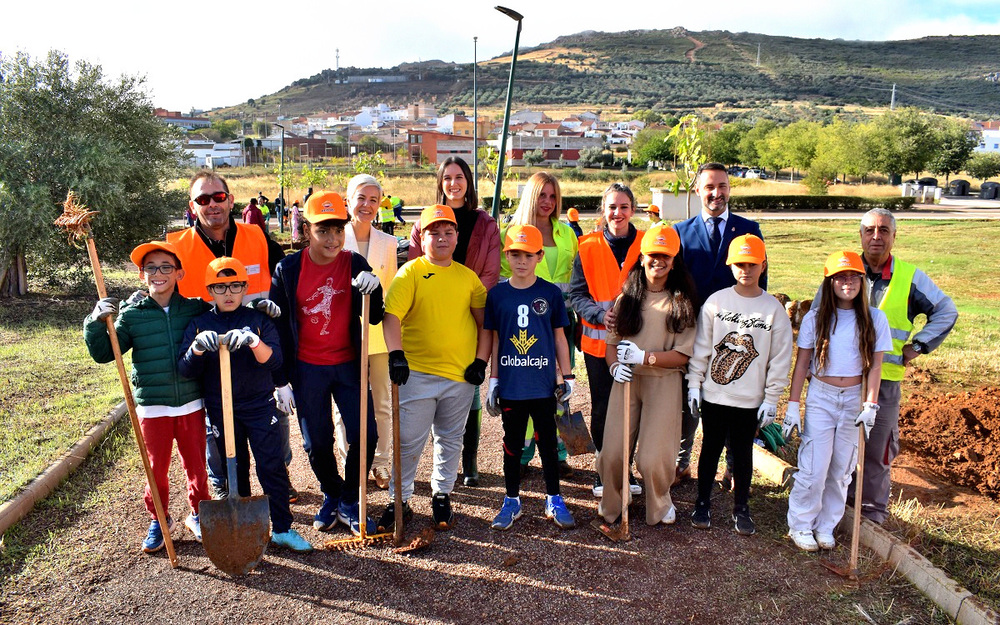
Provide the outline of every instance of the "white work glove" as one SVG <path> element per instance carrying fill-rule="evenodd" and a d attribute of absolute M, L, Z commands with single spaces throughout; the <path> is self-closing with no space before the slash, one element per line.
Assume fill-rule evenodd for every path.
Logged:
<path fill-rule="evenodd" d="M 229 331 L 221 338 L 221 342 L 227 345 L 229 351 L 233 352 L 243 347 L 248 346 L 252 349 L 258 346 L 261 340 L 256 334 L 248 330 L 242 329 L 234 329 Z"/>
<path fill-rule="evenodd" d="M 801 424 L 800 403 L 796 401 L 789 401 L 787 407 L 783 420 L 782 429 L 782 436 L 788 441 L 797 429 L 801 437 Z"/>
<path fill-rule="evenodd" d="M 870 433 L 875 424 L 877 413 L 880 408 L 878 404 L 867 402 L 863 403 L 863 409 L 854 422 L 856 426 L 864 426 L 865 430 L 866 441 L 870 435 Z"/>
<path fill-rule="evenodd" d="M 380 284 L 378 277 L 371 272 L 361 271 L 352 281 L 352 285 L 359 290 L 361 294 L 372 294 Z"/>
<path fill-rule="evenodd" d="M 616 362 L 610 366 L 610 372 L 615 382 L 624 383 L 632 380 L 632 371 L 631 367 L 620 362 Z"/>
<path fill-rule="evenodd" d="M 688 393 L 688 403 L 691 414 L 696 418 L 700 418 L 701 393 L 699 388 L 689 388 Z"/>
<path fill-rule="evenodd" d="M 274 395 L 278 409 L 287 415 L 290 415 L 295 409 L 295 401 L 293 391 L 290 383 L 281 387 L 275 388 Z"/>
<path fill-rule="evenodd" d="M 617 345 L 617 357 L 619 362 L 629 365 L 640 365 L 644 364 L 646 356 L 646 352 L 630 341 L 625 340 Z"/>
<path fill-rule="evenodd" d="M 571 376 L 565 377 L 563 383 L 559 385 L 557 385 L 555 394 L 558 402 L 563 403 L 568 402 L 572 394 L 575 387 L 575 376 L 569 375 Z"/>
<path fill-rule="evenodd" d="M 197 334 L 191 346 L 192 351 L 199 356 L 209 351 L 214 352 L 219 350 L 219 337 L 216 331 L 203 331 Z"/>
<path fill-rule="evenodd" d="M 761 403 L 757 413 L 758 423 L 758 429 L 763 429 L 774 422 L 777 414 L 777 405 L 768 403 Z"/>
<path fill-rule="evenodd" d="M 92 313 L 93 318 L 99 321 L 102 321 L 111 315 L 117 314 L 118 312 L 120 300 L 112 297 L 107 297 L 99 299 Z"/>
<path fill-rule="evenodd" d="M 489 380 L 487 396 L 487 410 L 489 414 L 495 417 L 500 416 L 502 412 L 499 406 L 499 397 L 498 378 L 492 377 Z"/>
<path fill-rule="evenodd" d="M 148 297 L 148 292 L 144 290 L 137 290 L 133 292 L 125 302 L 126 306 L 133 306 L 137 304 L 147 297 Z"/>
<path fill-rule="evenodd" d="M 253 300 L 248 306 L 253 308 L 265 314 L 271 319 L 275 319 L 281 317 L 281 308 L 271 300 L 264 298 Z"/>

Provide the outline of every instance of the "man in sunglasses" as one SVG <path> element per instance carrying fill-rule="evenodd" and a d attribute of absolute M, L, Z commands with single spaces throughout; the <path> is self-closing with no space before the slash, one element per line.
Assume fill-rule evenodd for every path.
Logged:
<path fill-rule="evenodd" d="M 270 285 L 270 277 L 267 240 L 261 229 L 253 225 L 238 223 L 232 214 L 234 199 L 224 178 L 210 171 L 200 171 L 190 181 L 189 206 L 198 219 L 193 227 L 178 232 L 168 233 L 167 238 L 178 250 L 187 272 L 178 285 L 182 295 L 189 297 L 199 297 L 208 302 L 213 301 L 201 278 L 212 260 L 223 256 L 236 258 L 246 267 L 249 280 L 248 288 L 243 296 L 244 304 L 261 297 L 267 297 Z"/>

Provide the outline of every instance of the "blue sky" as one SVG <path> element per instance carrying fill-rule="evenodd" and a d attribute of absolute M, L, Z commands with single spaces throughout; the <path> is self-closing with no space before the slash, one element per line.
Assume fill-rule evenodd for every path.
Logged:
<path fill-rule="evenodd" d="M 411 0 L 383 0 L 369 3 L 317 2 L 216 1 L 199 3 L 153 3 L 118 0 L 68 1 L 39 0 L 11 3 L 2 10 L 4 29 L 0 50 L 5 56 L 20 50 L 39 56 L 54 48 L 103 66 L 107 74 L 144 74 L 155 105 L 174 110 L 204 109 L 233 104 L 278 90 L 295 80 L 334 66 L 338 47 L 341 66 L 393 66 L 402 62 L 432 59 L 459 62 L 473 61 L 473 36 L 477 36 L 480 61 L 511 50 L 516 24 L 493 9 L 494 2 L 415 3 Z M 684 11 L 671 10 L 673 4 L 631 0 L 558 2 L 515 0 L 497 0 L 524 14 L 521 47 L 537 45 L 561 36 L 586 30 L 617 31 L 646 28 L 743 31 L 786 36 L 872 40 L 907 39 L 933 35 L 1000 34 L 1000 2 L 994 0 L 915 1 L 911 0 L 718 0 L 706 8 L 688 2 Z"/>

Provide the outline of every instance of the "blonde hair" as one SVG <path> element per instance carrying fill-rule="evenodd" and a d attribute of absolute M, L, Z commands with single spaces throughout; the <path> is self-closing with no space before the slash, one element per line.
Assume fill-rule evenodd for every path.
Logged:
<path fill-rule="evenodd" d="M 511 220 L 511 225 L 536 225 L 537 218 L 536 209 L 539 198 L 546 184 L 552 184 L 555 195 L 555 208 L 551 216 L 553 222 L 558 221 L 562 208 L 561 192 L 558 180 L 554 175 L 544 171 L 538 171 L 529 178 L 521 196 L 518 207 Z"/>

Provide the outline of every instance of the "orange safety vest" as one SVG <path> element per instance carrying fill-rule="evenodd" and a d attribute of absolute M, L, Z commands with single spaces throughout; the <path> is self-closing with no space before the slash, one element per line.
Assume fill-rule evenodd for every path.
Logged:
<path fill-rule="evenodd" d="M 269 271 L 267 243 L 262 230 L 257 225 L 236 223 L 237 232 L 234 243 L 233 256 L 244 264 L 247 270 L 249 282 L 244 302 L 257 297 L 268 297 L 271 279 Z M 215 257 L 196 231 L 195 226 L 181 231 L 168 233 L 167 240 L 177 247 L 185 274 L 178 284 L 181 294 L 186 297 L 199 297 L 209 302 L 213 301 L 205 285 L 205 272 L 208 265 Z"/>
<path fill-rule="evenodd" d="M 626 276 L 638 258 L 644 231 L 638 231 L 635 239 L 629 249 L 623 267 L 619 268 L 614 255 L 604 236 L 603 230 L 586 235 L 579 240 L 579 256 L 589 292 L 594 301 L 606 311 L 610 309 L 620 292 Z M 580 320 L 582 325 L 581 349 L 584 353 L 603 358 L 606 352 L 606 326 L 590 324 L 581 316 Z"/>

